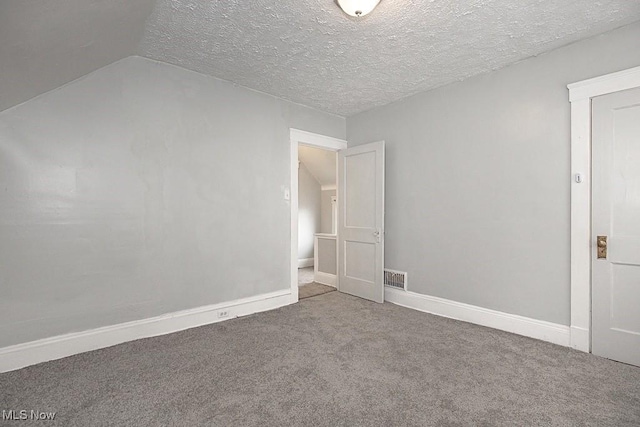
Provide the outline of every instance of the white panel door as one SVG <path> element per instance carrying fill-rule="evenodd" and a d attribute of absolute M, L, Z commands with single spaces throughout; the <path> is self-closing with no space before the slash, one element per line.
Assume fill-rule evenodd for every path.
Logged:
<path fill-rule="evenodd" d="M 592 274 L 592 353 L 622 362 L 640 366 L 640 89 L 634 89 L 594 98 L 592 106 L 593 128 L 593 216 L 592 233 L 593 251 Z M 607 253 L 604 259 L 603 248 Z"/>
<path fill-rule="evenodd" d="M 339 151 L 338 160 L 338 257 L 339 291 L 377 302 L 382 303 L 384 299 L 383 274 L 384 262 L 384 140 Z"/>

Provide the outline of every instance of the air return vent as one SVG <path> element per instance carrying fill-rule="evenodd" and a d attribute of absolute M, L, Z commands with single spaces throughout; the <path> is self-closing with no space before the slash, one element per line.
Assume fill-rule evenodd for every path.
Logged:
<path fill-rule="evenodd" d="M 406 290 L 407 280 L 407 273 L 388 269 L 384 269 L 384 285 L 392 288 Z"/>

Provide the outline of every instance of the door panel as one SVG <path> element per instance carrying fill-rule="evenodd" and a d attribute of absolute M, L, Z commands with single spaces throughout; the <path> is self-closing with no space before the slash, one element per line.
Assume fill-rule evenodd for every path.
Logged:
<path fill-rule="evenodd" d="M 377 142 L 339 151 L 338 159 L 338 211 L 338 237 L 339 259 L 338 263 L 339 281 L 339 291 L 381 303 L 384 299 L 383 277 L 384 255 L 384 142 Z"/>
<path fill-rule="evenodd" d="M 375 181 L 375 160 L 376 152 L 366 152 L 361 154 L 345 156 L 344 162 L 345 162 L 344 168 L 346 184 L 345 203 L 346 212 L 345 221 L 345 225 L 349 227 L 361 227 L 376 228 L 376 196 Z"/>
<path fill-rule="evenodd" d="M 375 243 L 365 243 L 347 240 L 345 243 L 345 267 L 346 269 L 345 274 L 348 278 L 371 282 L 375 282 L 376 254 Z"/>
<path fill-rule="evenodd" d="M 640 325 L 640 310 L 637 299 L 638 275 L 638 267 L 635 265 L 622 265 L 613 263 L 611 313 L 611 321 L 610 325 L 612 329 L 638 333 L 638 325 Z"/>
<path fill-rule="evenodd" d="M 592 229 L 593 239 L 592 288 L 592 353 L 612 359 L 640 366 L 640 88 L 593 98 L 593 220 Z M 596 236 L 607 236 L 607 259 L 597 259 Z"/>

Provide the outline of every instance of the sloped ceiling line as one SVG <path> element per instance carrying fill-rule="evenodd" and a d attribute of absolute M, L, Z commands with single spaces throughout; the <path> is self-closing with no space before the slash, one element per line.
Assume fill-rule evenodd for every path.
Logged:
<path fill-rule="evenodd" d="M 371 14 L 359 19 L 348 17 L 330 0 L 4 0 L 0 7 L 0 111 L 55 88 L 124 57 L 138 55 L 170 63 L 344 117 L 398 100 L 403 97 L 496 69 L 572 42 L 640 20 L 640 2 L 625 0 L 574 1 L 558 0 L 535 0 L 524 2 L 511 0 L 439 1 L 409 0 L 383 0 Z"/>
<path fill-rule="evenodd" d="M 336 153 L 331 151 L 300 145 L 298 158 L 300 162 L 302 162 L 311 174 L 322 187 L 335 186 L 336 184 Z"/>

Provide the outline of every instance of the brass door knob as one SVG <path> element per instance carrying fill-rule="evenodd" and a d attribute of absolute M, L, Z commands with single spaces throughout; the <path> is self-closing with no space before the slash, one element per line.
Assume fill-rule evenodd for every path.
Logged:
<path fill-rule="evenodd" d="M 597 236 L 597 258 L 600 259 L 606 259 L 607 257 L 607 236 Z"/>

